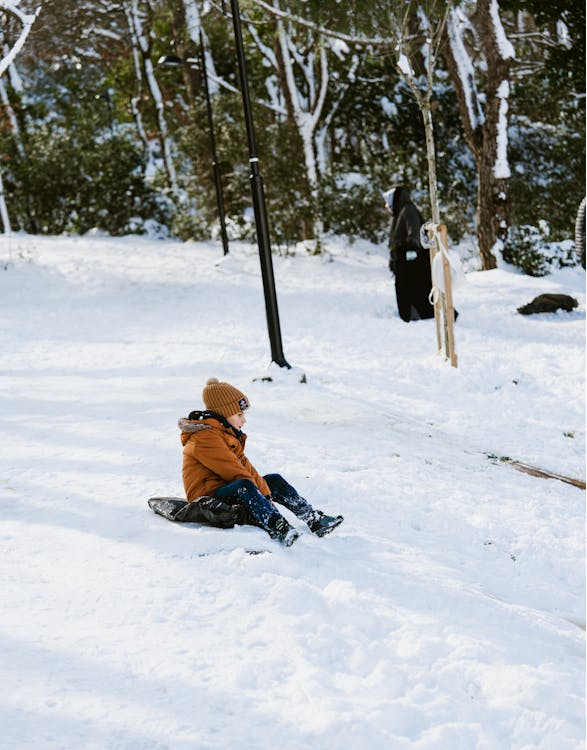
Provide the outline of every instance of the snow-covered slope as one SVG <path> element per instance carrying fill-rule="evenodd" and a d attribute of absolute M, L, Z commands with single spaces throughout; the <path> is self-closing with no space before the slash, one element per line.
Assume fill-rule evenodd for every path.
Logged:
<path fill-rule="evenodd" d="M 311 749 L 328 750 L 576 750 L 585 744 L 585 493 L 569 484 L 529 476 L 487 456 L 505 456 L 585 480 L 585 272 L 575 267 L 538 280 L 503 269 L 470 274 L 456 297 L 458 370 L 436 356 L 434 321 L 405 324 L 398 317 L 384 248 L 330 240 L 331 263 L 304 253 L 274 259 L 285 354 L 294 371 L 268 366 L 270 355 L 256 248 L 234 242 L 226 259 L 217 244 L 155 242 L 137 239 L 12 237 L 0 239 L 0 470 L 2 747 L 8 750 L 220 750 Z M 200 391 L 210 375 L 234 383 L 249 396 L 247 454 L 262 473 L 279 471 L 318 507 L 346 516 L 342 527 L 322 540 L 305 533 L 291 549 L 281 548 L 255 527 L 225 531 L 172 524 L 151 513 L 145 501 L 154 495 L 182 495 L 178 418 L 201 406 Z M 543 291 L 572 294 L 581 304 L 573 313 L 523 317 L 515 309 Z"/>

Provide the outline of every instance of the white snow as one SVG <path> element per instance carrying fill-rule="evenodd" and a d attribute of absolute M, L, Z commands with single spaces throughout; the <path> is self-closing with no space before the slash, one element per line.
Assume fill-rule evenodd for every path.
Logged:
<path fill-rule="evenodd" d="M 397 64 L 399 69 L 403 75 L 407 78 L 414 78 L 414 73 L 411 64 L 408 58 L 403 52 L 399 54 Z"/>
<path fill-rule="evenodd" d="M 561 18 L 556 21 L 556 25 L 557 39 L 558 43 L 567 49 L 571 49 L 573 44 L 570 32 L 567 25 Z"/>
<path fill-rule="evenodd" d="M 175 243 L 139 238 L 14 236 L 0 238 L 0 370 L 2 649 L 2 747 L 6 750 L 249 750 L 314 748 L 324 750 L 576 750 L 585 746 L 585 492 L 566 483 L 529 476 L 485 455 L 507 456 L 576 478 L 585 479 L 585 271 L 571 267 L 539 280 L 506 269 L 468 274 L 467 284 L 456 293 L 458 370 L 436 356 L 434 320 L 404 324 L 397 315 L 385 248 L 331 238 L 325 245 L 332 262 L 305 253 L 273 258 L 285 355 L 307 378 L 268 365 L 269 349 L 257 249 L 234 241 L 225 260 L 219 243 Z M 345 515 L 344 525 L 323 540 L 304 533 L 292 548 L 284 550 L 253 526 L 221 530 L 170 523 L 149 511 L 149 496 L 183 494 L 177 418 L 201 406 L 200 391 L 209 376 L 227 379 L 249 395 L 247 454 L 262 473 L 280 472 L 320 509 Z M 581 303 L 574 312 L 522 317 L 515 309 L 543 291 L 571 294 Z M 273 382 L 255 380 L 270 372 Z"/>
<path fill-rule="evenodd" d="M 330 48 L 339 59 L 342 60 L 349 54 L 350 48 L 344 40 L 335 38 L 330 38 L 327 42 Z"/>
<path fill-rule="evenodd" d="M 382 109 L 387 116 L 392 117 L 397 116 L 398 112 L 397 103 L 385 96 L 380 97 L 380 104 Z"/>
<path fill-rule="evenodd" d="M 497 92 L 497 96 L 499 100 L 499 115 L 497 127 L 497 131 L 496 160 L 493 168 L 494 174 L 497 179 L 508 179 L 511 175 L 507 154 L 508 140 L 508 131 L 507 133 L 508 120 L 507 115 L 509 107 L 509 81 L 503 80 L 500 85 Z"/>
<path fill-rule="evenodd" d="M 491 0 L 489 7 L 490 15 L 497 44 L 502 59 L 515 59 L 515 51 L 513 46 L 506 36 L 501 19 L 499 11 L 499 6 L 497 0 Z"/>

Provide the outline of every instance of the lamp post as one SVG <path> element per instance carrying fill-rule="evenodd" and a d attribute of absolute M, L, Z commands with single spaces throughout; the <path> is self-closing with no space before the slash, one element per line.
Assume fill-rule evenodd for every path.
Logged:
<path fill-rule="evenodd" d="M 228 254 L 229 249 L 225 218 L 225 214 L 221 180 L 218 160 L 216 148 L 216 144 L 212 110 L 209 92 L 208 80 L 204 46 L 202 34 L 200 30 L 200 66 L 205 96 L 211 154 L 218 214 L 224 255 Z M 169 65 L 175 65 L 190 64 L 192 61 L 191 57 L 185 60 L 174 55 L 166 55 L 159 59 L 158 64 Z"/>
<path fill-rule="evenodd" d="M 272 361 L 281 367 L 291 369 L 291 365 L 286 361 L 283 351 L 273 268 L 263 181 L 259 168 L 249 92 L 241 28 L 238 0 L 231 0 L 231 7 L 236 46 L 240 82 L 249 152 L 250 173 L 250 182 L 262 276 L 268 328 L 271 350 Z"/>

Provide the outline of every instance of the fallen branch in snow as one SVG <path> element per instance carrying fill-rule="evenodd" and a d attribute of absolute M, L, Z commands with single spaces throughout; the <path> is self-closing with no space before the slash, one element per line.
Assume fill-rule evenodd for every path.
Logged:
<path fill-rule="evenodd" d="M 505 463 L 511 466 L 517 470 L 539 478 L 552 478 L 572 485 L 582 490 L 586 490 L 586 483 L 585 481 L 529 465 L 508 457 L 498 457 L 489 453 L 489 458 L 495 463 Z"/>
<path fill-rule="evenodd" d="M 518 470 L 540 478 L 552 478 L 572 485 L 584 490 L 586 489 L 586 482 L 578 479 L 534 467 L 515 460 L 510 460 L 508 463 Z"/>

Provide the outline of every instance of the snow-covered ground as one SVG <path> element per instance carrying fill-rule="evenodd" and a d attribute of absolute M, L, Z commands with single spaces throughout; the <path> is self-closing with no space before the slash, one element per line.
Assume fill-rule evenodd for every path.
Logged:
<path fill-rule="evenodd" d="M 434 321 L 405 324 L 397 316 L 385 248 L 330 240 L 331 263 L 304 253 L 274 259 L 285 355 L 294 371 L 271 367 L 257 248 L 235 242 L 225 259 L 218 244 L 160 242 L 136 239 L 14 237 L 0 239 L 0 404 L 1 746 L 7 750 L 267 750 L 531 750 L 576 750 L 585 746 L 585 492 L 566 483 L 532 477 L 487 456 L 508 457 L 585 480 L 585 271 L 574 267 L 537 280 L 506 269 L 470 274 L 456 297 L 458 370 L 436 356 Z M 211 375 L 233 383 L 249 396 L 247 454 L 262 473 L 280 472 L 319 508 L 346 516 L 342 527 L 322 540 L 305 533 L 291 549 L 283 549 L 254 527 L 219 530 L 171 523 L 151 513 L 146 500 L 155 495 L 183 495 L 178 418 L 201 406 L 201 389 Z M 543 291 L 572 294 L 581 305 L 573 312 L 523 317 L 515 309 Z"/>

